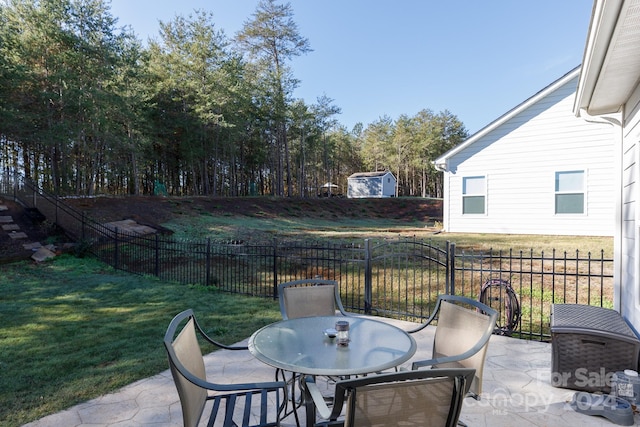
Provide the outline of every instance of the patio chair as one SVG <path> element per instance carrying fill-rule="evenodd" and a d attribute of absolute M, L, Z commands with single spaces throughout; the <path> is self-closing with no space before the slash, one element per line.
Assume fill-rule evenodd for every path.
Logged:
<path fill-rule="evenodd" d="M 278 284 L 278 292 L 281 315 L 284 320 L 303 317 L 324 316 L 334 316 L 338 313 L 344 316 L 356 315 L 347 312 L 342 304 L 337 281 L 315 278 L 297 280 Z M 290 395 L 295 396 L 293 384 L 301 379 L 298 373 L 292 373 L 289 379 L 282 369 L 276 369 L 276 379 L 281 378 L 292 386 Z M 302 399 L 292 405 L 301 406 Z M 335 377 L 326 377 L 327 380 L 336 381 Z"/>
<path fill-rule="evenodd" d="M 412 362 L 412 369 L 418 369 L 423 367 L 440 368 L 474 368 L 475 376 L 468 395 L 479 401 L 482 390 L 482 379 L 484 363 L 489 341 L 495 327 L 498 312 L 482 303 L 466 297 L 450 295 L 440 295 L 437 300 L 435 308 L 431 316 L 419 327 L 407 332 L 415 333 L 423 329 L 434 321 L 437 321 L 433 344 L 432 359 Z"/>
<path fill-rule="evenodd" d="M 354 379 L 341 380 L 336 383 L 333 409 L 329 407 L 312 377 L 305 377 L 307 409 L 307 425 L 324 426 L 387 426 L 398 425 L 452 427 L 458 423 L 463 399 L 473 379 L 474 369 L 440 369 L 436 370 L 418 370 L 368 376 Z M 315 422 L 316 414 L 320 416 L 322 422 Z M 345 405 L 345 415 L 341 415 Z"/>
<path fill-rule="evenodd" d="M 339 287 L 336 281 L 320 279 L 303 279 L 278 284 L 278 290 L 280 309 L 283 319 L 319 316 L 334 316 L 338 311 L 341 315 L 348 316 L 353 314 L 347 313 L 342 304 L 339 292 Z"/>
<path fill-rule="evenodd" d="M 228 346 L 217 342 L 206 335 L 199 325 L 192 310 L 188 309 L 175 316 L 169 325 L 164 338 L 164 343 L 168 356 L 170 368 L 180 399 L 185 427 L 197 427 L 208 401 L 213 401 L 209 418 L 209 425 L 213 425 L 222 407 L 224 407 L 223 426 L 278 426 L 280 415 L 286 400 L 284 382 L 274 382 L 222 384 L 210 382 L 206 379 L 205 366 L 198 339 L 198 334 L 204 341 L 228 350 L 246 350 L 248 347 L 236 346 Z M 244 406 L 241 419 L 234 417 L 237 408 Z M 269 405 L 276 404 L 270 416 Z M 183 324 L 183 328 L 178 333 L 178 327 Z M 252 403 L 259 402 L 259 406 Z"/>

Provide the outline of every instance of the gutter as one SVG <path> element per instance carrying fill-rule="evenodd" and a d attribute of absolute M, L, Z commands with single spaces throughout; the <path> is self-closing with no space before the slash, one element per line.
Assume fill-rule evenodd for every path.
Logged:
<path fill-rule="evenodd" d="M 431 161 L 432 165 L 436 168 L 435 169 L 441 172 L 447 172 L 448 170 L 448 161 L 442 162 Z"/>

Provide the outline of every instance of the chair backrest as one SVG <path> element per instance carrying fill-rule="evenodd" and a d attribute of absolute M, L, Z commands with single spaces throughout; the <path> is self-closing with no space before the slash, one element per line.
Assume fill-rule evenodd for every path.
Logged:
<path fill-rule="evenodd" d="M 345 394 L 347 401 L 344 426 L 381 426 L 400 425 L 423 426 L 440 426 L 455 427 L 459 418 L 463 399 L 474 376 L 474 369 L 439 369 L 437 370 L 420 370 L 370 376 L 351 380 L 341 381 L 336 384 L 336 404 L 340 406 Z"/>
<path fill-rule="evenodd" d="M 174 317 L 167 331 L 164 342 L 168 355 L 170 368 L 180 399 L 185 427 L 197 427 L 207 399 L 207 390 L 195 384 L 186 377 L 190 374 L 205 382 L 206 380 L 205 365 L 200 347 L 197 341 L 195 320 L 190 309 Z M 175 335 L 178 327 L 186 318 L 186 324 L 176 337 Z"/>
<path fill-rule="evenodd" d="M 469 357 L 458 361 L 433 365 L 438 368 L 475 368 L 475 377 L 471 389 L 472 394 L 479 396 L 482 391 L 482 376 L 489 340 L 494 329 L 497 316 L 497 312 L 489 307 L 477 301 L 463 297 L 441 296 L 437 327 L 435 333 L 433 347 L 433 358 L 436 359 L 449 356 L 461 355 L 471 349 L 475 349 Z"/>
<path fill-rule="evenodd" d="M 283 319 L 289 319 L 302 317 L 325 316 L 331 316 L 335 315 L 338 309 L 343 315 L 345 312 L 340 299 L 338 285 L 336 281 L 317 279 L 305 279 L 296 281 L 281 283 L 278 286 L 278 291 L 280 308 Z"/>

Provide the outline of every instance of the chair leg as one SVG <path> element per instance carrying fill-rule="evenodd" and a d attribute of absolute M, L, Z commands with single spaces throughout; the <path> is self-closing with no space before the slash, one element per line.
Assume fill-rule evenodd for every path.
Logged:
<path fill-rule="evenodd" d="M 469 391 L 465 397 L 469 397 L 474 399 L 475 400 L 479 401 L 480 400 L 480 396 L 470 391 Z M 467 427 L 467 425 L 463 422 L 460 420 L 458 420 L 457 425 L 463 427 Z"/>
<path fill-rule="evenodd" d="M 276 381 L 282 380 L 285 384 L 285 394 L 282 413 L 284 419 L 293 413 L 295 419 L 296 425 L 301 426 L 297 409 L 303 404 L 301 388 L 296 398 L 296 383 L 301 376 L 291 371 L 291 377 L 287 379 L 287 371 L 277 368 L 275 375 Z M 291 404 L 291 411 L 288 410 L 289 401 Z"/>

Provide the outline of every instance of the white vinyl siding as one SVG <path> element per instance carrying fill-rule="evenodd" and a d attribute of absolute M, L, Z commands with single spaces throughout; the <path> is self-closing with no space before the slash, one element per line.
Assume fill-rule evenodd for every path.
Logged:
<path fill-rule="evenodd" d="M 463 214 L 485 214 L 486 210 L 486 180 L 484 176 L 463 177 L 463 186 L 462 195 L 463 201 L 462 202 Z"/>
<path fill-rule="evenodd" d="M 560 171 L 555 173 L 555 214 L 584 214 L 585 210 L 585 174 L 583 170 L 575 170 L 573 171 Z"/>
<path fill-rule="evenodd" d="M 575 116 L 572 111 L 577 79 L 577 75 L 547 93 L 514 114 L 498 121 L 498 126 L 489 126 L 469 139 L 473 142 L 446 157 L 447 167 L 444 180 L 445 203 L 443 225 L 446 232 L 613 236 L 615 200 L 613 165 L 614 144 L 612 125 L 587 122 Z M 557 171 L 584 170 L 584 214 L 555 214 L 554 176 Z M 463 177 L 491 176 L 485 191 L 485 215 L 463 214 Z"/>
<path fill-rule="evenodd" d="M 620 263 L 615 279 L 616 283 L 615 288 L 620 290 L 620 311 L 636 329 L 640 330 L 640 210 L 637 205 L 640 199 L 640 101 L 634 105 L 627 105 L 624 110 L 630 112 L 629 116 L 625 117 L 620 151 L 621 163 L 619 172 L 621 181 L 619 224 L 619 244 L 615 245 L 616 251 L 614 256 Z M 636 91 L 640 91 L 640 86 Z"/>

